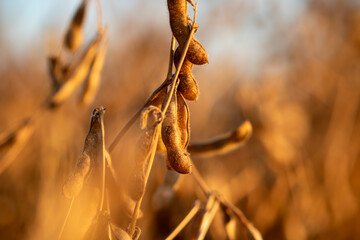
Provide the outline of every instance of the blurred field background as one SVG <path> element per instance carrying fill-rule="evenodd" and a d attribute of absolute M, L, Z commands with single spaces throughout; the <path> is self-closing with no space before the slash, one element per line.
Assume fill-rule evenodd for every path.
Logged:
<path fill-rule="evenodd" d="M 243 147 L 225 155 L 192 158 L 210 187 L 221 192 L 226 198 L 240 208 L 261 232 L 265 239 L 360 239 L 360 53 L 360 5 L 357 1 L 325 0 L 257 0 L 199 0 L 197 21 L 199 29 L 196 35 L 209 53 L 209 64 L 194 68 L 194 74 L 199 83 L 200 95 L 198 102 L 190 102 L 191 120 L 191 142 L 206 140 L 230 131 L 244 120 L 249 119 L 254 127 L 252 139 Z M 110 42 L 99 91 L 93 105 L 85 108 L 77 103 L 77 93 L 57 110 L 44 112 L 37 119 L 33 136 L 11 166 L 0 175 L 0 239 L 55 239 L 64 218 L 68 202 L 61 194 L 61 186 L 82 150 L 84 139 L 87 133 L 92 109 L 101 105 L 107 108 L 105 119 L 106 143 L 110 142 L 125 123 L 166 76 L 171 33 L 169 26 L 166 1 L 124 1 L 102 0 L 104 23 L 109 26 Z M 51 94 L 51 84 L 47 69 L 46 56 L 57 51 L 68 23 L 79 1 L 32 1 L 0 1 L 0 101 L 1 107 L 0 134 L 15 128 L 27 117 L 31 116 Z M 139 222 L 143 230 L 142 239 L 163 239 L 187 213 L 200 193 L 189 175 L 184 178 L 172 202 L 165 211 L 157 212 L 151 206 L 151 196 L 161 182 L 165 171 L 164 157 L 158 155 L 156 159 L 143 205 L 144 218 Z M 126 175 L 129 158 L 122 151 L 132 145 L 130 141 L 122 144 L 112 156 L 119 172 Z M 86 21 L 87 36 L 93 34 L 95 9 Z M 218 239 L 217 228 L 213 226 L 207 239 Z M 76 223 L 77 219 L 72 219 L 68 225 Z"/>

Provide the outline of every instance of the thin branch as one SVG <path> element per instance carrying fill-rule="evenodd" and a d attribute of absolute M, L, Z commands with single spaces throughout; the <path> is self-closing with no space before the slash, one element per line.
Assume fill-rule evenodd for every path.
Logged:
<path fill-rule="evenodd" d="M 58 238 L 58 240 L 60 240 L 62 236 L 64 230 L 70 214 L 73 204 L 75 198 L 72 198 L 70 204 L 70 205 L 67 212 L 66 216 L 60 231 Z"/>
<path fill-rule="evenodd" d="M 198 200 L 196 200 L 194 205 L 193 207 L 183 220 L 181 221 L 173 231 L 166 239 L 167 240 L 171 240 L 175 238 L 180 232 L 190 221 L 197 213 L 200 209 L 200 201 Z"/>
<path fill-rule="evenodd" d="M 104 203 L 105 191 L 106 166 L 106 157 L 105 140 L 105 134 L 104 125 L 103 114 L 101 114 L 100 117 L 102 143 L 102 163 L 103 167 L 102 176 L 102 184 L 101 197 L 99 209 L 100 213 L 102 211 Z"/>
<path fill-rule="evenodd" d="M 241 224 L 251 233 L 252 237 L 256 240 L 262 240 L 262 238 L 261 234 L 246 217 L 242 211 L 234 205 L 226 200 L 221 194 L 218 194 L 217 198 L 223 206 L 229 209 L 236 217 Z M 205 195 L 208 195 L 212 193 L 211 189 L 210 188 L 206 183 L 198 171 L 195 165 L 193 163 L 192 168 L 192 175 L 197 183 L 198 183 L 202 191 L 203 191 Z"/>

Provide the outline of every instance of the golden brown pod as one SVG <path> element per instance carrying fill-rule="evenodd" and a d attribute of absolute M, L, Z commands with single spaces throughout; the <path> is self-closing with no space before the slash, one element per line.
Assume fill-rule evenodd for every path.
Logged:
<path fill-rule="evenodd" d="M 177 100 L 176 93 L 174 93 L 168 108 L 166 112 L 164 120 L 162 124 L 161 135 L 165 146 L 167 150 L 167 163 L 170 170 L 178 171 L 176 172 L 180 173 L 185 174 L 191 173 L 191 169 L 192 165 L 189 155 L 182 144 L 181 137 L 181 131 L 180 131 L 177 119 Z"/>
<path fill-rule="evenodd" d="M 199 94 L 198 85 L 195 78 L 194 77 L 191 72 L 192 70 L 193 65 L 189 60 L 185 59 L 182 66 L 180 71 L 179 76 L 180 81 L 178 86 L 178 90 L 187 100 L 191 100 L 192 101 L 197 100 Z M 174 60 L 175 65 L 178 69 L 179 60 L 180 61 L 181 54 L 179 50 L 179 48 L 175 51 Z"/>
<path fill-rule="evenodd" d="M 150 115 L 150 112 L 156 111 L 160 112 L 159 108 L 154 106 L 150 106 L 144 109 L 142 118 L 146 120 L 144 125 L 144 130 L 141 134 L 139 139 L 137 143 L 137 147 L 135 159 L 133 168 L 131 173 L 129 177 L 128 191 L 129 195 L 133 200 L 138 201 L 141 197 L 145 191 L 146 183 L 145 175 L 147 159 L 149 155 L 151 148 L 152 144 L 157 144 L 153 143 L 156 126 L 155 120 L 148 124 L 147 123 L 147 118 L 149 117 L 143 115 Z"/>
<path fill-rule="evenodd" d="M 82 190 L 83 184 L 85 180 L 86 175 L 89 173 L 91 163 L 90 158 L 86 153 L 83 153 L 81 157 L 79 158 L 77 162 L 73 173 L 66 181 L 63 186 L 63 192 L 64 196 L 70 199 L 77 196 L 80 192 Z"/>
<path fill-rule="evenodd" d="M 74 171 L 70 177 L 66 181 L 63 186 L 63 192 L 64 196 L 71 199 L 75 197 L 79 194 L 82 189 L 85 180 L 88 175 L 93 167 L 97 165 L 101 164 L 102 154 L 102 142 L 103 140 L 102 129 L 103 116 L 106 109 L 102 107 L 94 109 L 91 120 L 90 129 L 85 141 L 83 152 L 81 156 L 78 160 L 75 167 Z"/>
<path fill-rule="evenodd" d="M 181 93 L 178 92 L 176 95 L 177 95 L 177 124 L 178 124 L 181 137 L 181 148 L 186 149 L 189 143 L 190 135 L 190 124 L 189 126 L 190 120 L 190 112 L 187 104 L 184 98 Z"/>
<path fill-rule="evenodd" d="M 84 91 L 81 100 L 83 104 L 90 104 L 93 100 L 95 97 L 100 84 L 101 73 L 103 66 L 105 58 L 108 42 L 106 42 L 100 47 L 99 48 L 97 53 L 95 57 L 94 58 L 91 68 L 89 76 L 86 81 Z"/>
<path fill-rule="evenodd" d="M 252 127 L 251 122 L 247 120 L 242 123 L 235 129 L 231 132 L 221 137 L 208 141 L 200 143 L 193 143 L 188 146 L 188 151 L 192 154 L 217 154 L 226 153 L 231 151 L 243 145 L 248 141 L 252 134 Z"/>
<path fill-rule="evenodd" d="M 64 46 L 68 48 L 71 52 L 73 52 L 77 51 L 82 44 L 83 42 L 83 35 L 82 26 L 84 21 L 86 10 L 87 4 L 87 0 L 84 0 L 79 6 L 76 11 L 72 19 L 67 31 L 65 35 L 64 44 Z"/>
<path fill-rule="evenodd" d="M 182 51 L 190 34 L 190 27 L 188 19 L 187 10 L 187 0 L 167 0 L 168 5 L 170 24 L 173 34 L 178 42 L 180 50 Z M 206 51 L 202 45 L 194 38 L 193 38 L 191 42 L 185 59 L 189 60 L 192 64 L 200 65 L 208 63 L 208 55 Z"/>
<path fill-rule="evenodd" d="M 98 48 L 100 42 L 103 36 L 99 35 L 91 42 L 81 60 L 80 64 L 76 68 L 73 73 L 52 97 L 50 102 L 50 106 L 56 106 L 60 104 L 68 98 L 74 91 L 85 79 L 89 71 L 92 62 L 94 58 Z"/>

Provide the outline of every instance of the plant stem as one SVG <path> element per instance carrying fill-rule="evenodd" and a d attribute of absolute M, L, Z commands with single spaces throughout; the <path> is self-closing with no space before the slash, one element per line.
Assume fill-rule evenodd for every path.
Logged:
<path fill-rule="evenodd" d="M 171 240 L 175 238 L 180 232 L 189 222 L 192 218 L 196 215 L 200 208 L 200 201 L 198 200 L 196 200 L 194 205 L 192 209 L 190 211 L 186 216 L 173 231 L 165 240 Z"/>

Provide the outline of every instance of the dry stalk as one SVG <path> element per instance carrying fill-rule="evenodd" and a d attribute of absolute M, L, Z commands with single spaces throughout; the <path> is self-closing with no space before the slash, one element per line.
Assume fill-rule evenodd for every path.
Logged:
<path fill-rule="evenodd" d="M 66 215 L 63 223 L 58 236 L 58 240 L 60 240 L 64 231 L 66 225 L 71 212 L 72 208 L 75 198 L 72 198 L 70 204 Z"/>
<path fill-rule="evenodd" d="M 196 200 L 193 207 L 190 211 L 185 217 L 177 226 L 173 231 L 166 239 L 167 240 L 171 240 L 175 238 L 181 231 L 193 218 L 198 212 L 200 210 L 200 206 L 201 204 L 199 200 Z"/>
<path fill-rule="evenodd" d="M 210 195 L 207 200 L 206 206 L 205 207 L 204 212 L 201 217 L 201 221 L 200 224 L 196 238 L 198 240 L 202 240 L 204 239 L 213 220 L 217 211 L 219 208 L 220 204 L 216 196 L 214 195 Z"/>
<path fill-rule="evenodd" d="M 161 109 L 161 115 L 164 116 L 169 106 L 171 100 L 176 88 L 177 84 L 177 80 L 179 73 L 187 51 L 196 28 L 192 27 L 189 37 L 187 41 L 184 49 L 179 63 L 179 67 L 176 72 L 172 79 L 171 86 L 163 105 Z M 152 165 L 153 159 L 155 155 L 156 149 L 156 144 L 157 144 L 160 131 L 160 127 L 164 118 L 162 117 L 158 123 L 154 127 L 156 128 L 153 135 L 153 140 L 151 143 L 149 154 L 149 162 L 146 169 L 145 173 L 145 187 L 149 177 Z M 136 223 L 138 216 L 138 214 L 144 194 L 144 191 L 136 205 L 134 209 L 134 213 L 130 224 L 128 230 L 129 236 L 134 236 Z M 197 11 L 195 6 L 194 13 L 195 11 L 194 18 L 194 22 L 193 26 L 194 26 Z M 109 149 L 110 152 L 110 146 Z"/>
<path fill-rule="evenodd" d="M 244 226 L 246 230 L 248 230 L 252 237 L 256 240 L 262 240 L 262 238 L 261 234 L 246 217 L 241 210 L 231 203 L 226 200 L 222 195 L 218 194 L 218 199 L 222 206 L 230 210 L 234 215 L 239 222 Z M 192 175 L 206 196 L 212 193 L 211 189 L 208 186 L 196 168 L 194 164 L 193 167 L 193 173 Z"/>

